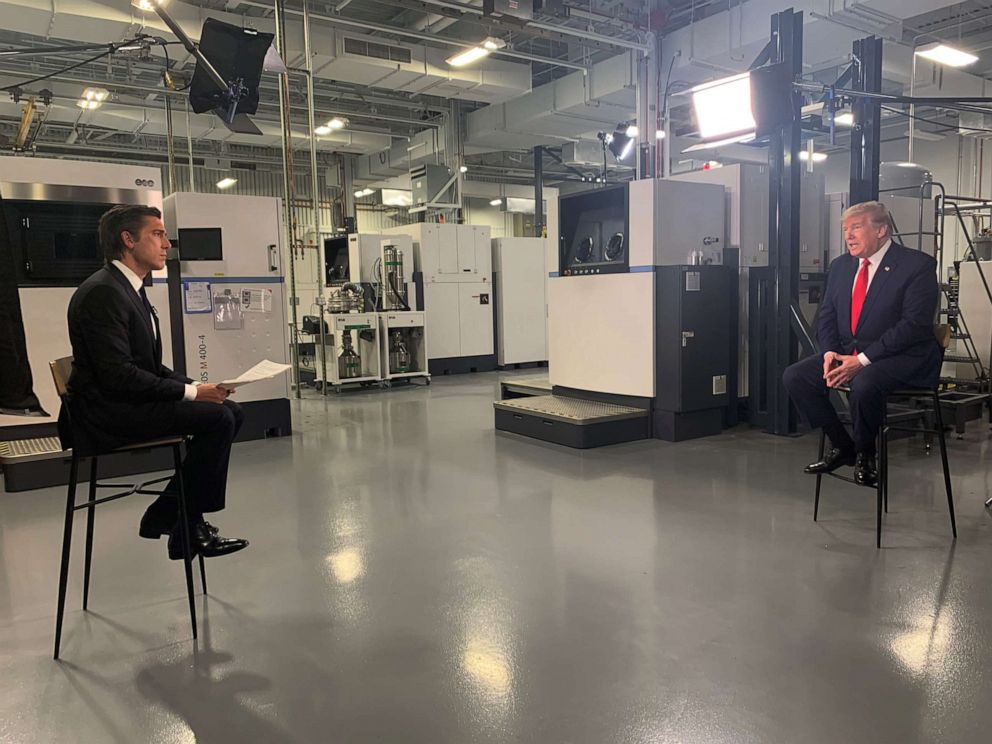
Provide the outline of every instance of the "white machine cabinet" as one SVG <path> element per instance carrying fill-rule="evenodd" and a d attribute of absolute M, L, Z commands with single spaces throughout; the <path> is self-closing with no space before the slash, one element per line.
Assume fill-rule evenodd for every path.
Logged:
<path fill-rule="evenodd" d="M 419 223 L 387 229 L 386 235 L 407 234 L 413 239 L 414 270 L 420 274 L 423 286 L 422 307 L 431 332 L 427 339 L 427 353 L 429 369 L 433 373 L 452 373 L 493 369 L 496 365 L 493 330 L 491 229 L 487 226 Z"/>
<path fill-rule="evenodd" d="M 177 193 L 164 198 L 165 223 L 171 239 L 176 238 L 179 260 L 170 262 L 169 287 L 174 298 L 172 313 L 174 358 L 185 360 L 185 373 L 194 380 L 216 383 L 236 376 L 264 359 L 286 364 L 289 355 L 282 261 L 281 204 L 278 198 L 214 194 Z M 290 381 L 288 374 L 240 388 L 236 399 L 245 408 L 248 439 L 291 432 L 288 400 Z"/>
<path fill-rule="evenodd" d="M 379 332 L 380 352 L 383 383 L 388 386 L 397 380 L 421 378 L 429 385 L 430 377 L 425 339 L 426 322 L 425 313 L 416 311 L 377 312 Z"/>
<path fill-rule="evenodd" d="M 493 281 L 496 292 L 496 305 L 497 361 L 500 366 L 523 363 L 547 361 L 547 283 L 546 240 L 538 238 L 515 237 L 511 238 L 493 238 L 492 243 Z"/>

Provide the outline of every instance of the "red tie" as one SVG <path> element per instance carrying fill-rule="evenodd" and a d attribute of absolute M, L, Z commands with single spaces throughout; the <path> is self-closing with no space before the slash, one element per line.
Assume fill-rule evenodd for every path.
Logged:
<path fill-rule="evenodd" d="M 863 259 L 862 265 L 855 282 L 851 300 L 851 333 L 855 334 L 860 316 L 867 293 L 869 281 L 869 273 L 870 261 L 867 259 Z"/>

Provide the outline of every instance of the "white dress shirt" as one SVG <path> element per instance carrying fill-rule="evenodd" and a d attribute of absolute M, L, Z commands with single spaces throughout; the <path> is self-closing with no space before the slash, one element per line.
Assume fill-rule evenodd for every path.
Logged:
<path fill-rule="evenodd" d="M 140 291 L 144 281 L 133 272 L 129 267 L 119 260 L 113 260 L 112 264 L 123 274 L 140 298 Z M 196 386 L 192 384 L 186 384 L 183 400 L 188 401 L 193 401 L 196 397 Z M 159 335 L 159 331 L 157 319 L 153 312 L 150 316 L 154 338 L 158 339 Z"/>

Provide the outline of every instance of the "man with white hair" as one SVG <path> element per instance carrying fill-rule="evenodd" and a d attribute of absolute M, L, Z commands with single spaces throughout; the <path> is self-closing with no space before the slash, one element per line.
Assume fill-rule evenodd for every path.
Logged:
<path fill-rule="evenodd" d="M 816 334 L 822 351 L 787 368 L 782 379 L 794 402 L 813 428 L 822 428 L 832 445 L 822 459 L 805 467 L 806 474 L 828 473 L 846 465 L 855 465 L 855 482 L 868 486 L 876 484 L 875 439 L 884 416 L 885 394 L 902 387 L 933 387 L 938 381 L 942 357 L 933 329 L 939 297 L 935 260 L 931 256 L 891 241 L 891 218 L 885 205 L 875 200 L 852 206 L 843 213 L 843 230 L 848 253 L 831 262 L 825 292 L 819 310 Z M 848 385 L 853 438 L 848 434 L 829 399 L 830 389 Z"/>

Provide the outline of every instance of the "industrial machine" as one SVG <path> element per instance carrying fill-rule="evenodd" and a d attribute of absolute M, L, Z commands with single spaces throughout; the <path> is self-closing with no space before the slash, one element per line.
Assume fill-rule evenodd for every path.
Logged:
<path fill-rule="evenodd" d="M 428 368 L 432 374 L 445 374 L 496 369 L 493 334 L 492 277 L 492 253 L 490 228 L 483 226 L 419 223 L 387 229 L 387 236 L 408 235 L 412 238 L 414 282 L 421 283 L 417 304 L 409 307 L 424 310 L 430 333 L 426 339 Z"/>
<path fill-rule="evenodd" d="M 218 382 L 235 377 L 264 359 L 286 364 L 288 355 L 286 305 L 283 282 L 281 208 L 278 198 L 213 194 L 175 193 L 164 199 L 164 220 L 173 242 L 175 256 L 168 263 L 173 355 L 176 370 L 202 382 Z M 239 388 L 237 398 L 246 415 L 239 440 L 291 435 L 288 377 L 281 376 Z"/>
<path fill-rule="evenodd" d="M 343 385 L 356 384 L 366 387 L 379 383 L 382 378 L 382 370 L 377 313 L 340 312 L 326 315 L 325 320 L 328 326 L 324 335 L 325 342 L 323 347 L 316 342 L 315 386 L 318 390 L 325 384 L 322 375 L 326 367 L 328 382 L 339 393 Z M 326 348 L 327 360 L 320 359 Z"/>
<path fill-rule="evenodd" d="M 340 309 L 335 309 L 334 296 L 346 297 L 350 287 L 359 287 L 362 313 L 334 317 L 333 335 L 337 362 L 332 371 L 339 377 L 347 371 L 361 371 L 357 378 L 339 378 L 338 383 L 357 382 L 371 383 L 375 379 L 389 386 L 395 381 L 419 378 L 429 383 L 426 349 L 425 313 L 416 310 L 418 294 L 414 279 L 414 254 L 412 237 L 405 234 L 381 234 L 354 233 L 329 239 L 325 244 L 327 284 L 331 298 L 329 306 L 332 312 L 354 313 L 354 301 L 342 300 Z M 352 370 L 344 370 L 345 360 L 351 360 Z M 358 331 L 355 340 L 350 340 L 350 330 Z M 370 327 L 352 328 L 358 323 L 366 324 Z M 356 352 L 361 361 L 354 360 Z"/>
<path fill-rule="evenodd" d="M 549 371 L 553 394 L 495 402 L 496 428 L 578 447 L 589 447 L 655 436 L 675 441 L 720 432 L 732 399 L 730 388 L 734 327 L 734 268 L 722 266 L 725 242 L 724 188 L 719 185 L 648 179 L 560 197 L 560 244 L 549 256 Z"/>
<path fill-rule="evenodd" d="M 675 180 L 723 185 L 726 191 L 727 248 L 739 256 L 738 290 L 739 304 L 737 310 L 739 339 L 737 376 L 739 397 L 748 398 L 750 372 L 755 363 L 751 358 L 751 305 L 758 302 L 757 289 L 752 290 L 752 285 L 770 275 L 769 264 L 769 177 L 767 164 L 740 163 L 674 176 Z M 802 219 L 800 225 L 800 295 L 807 322 L 812 323 L 822 295 L 828 261 L 824 250 L 826 205 L 824 197 L 825 181 L 822 172 L 803 170 L 801 184 Z"/>
<path fill-rule="evenodd" d="M 493 282 L 495 293 L 496 337 L 497 362 L 500 367 L 523 363 L 542 362 L 547 361 L 547 251 L 545 238 L 492 238 Z"/>
<path fill-rule="evenodd" d="M 67 483 L 70 457 L 62 451 L 55 432 L 60 404 L 48 366 L 50 361 L 72 354 L 65 317 L 69 301 L 77 286 L 105 263 L 98 236 L 98 219 L 110 207 L 123 202 L 162 206 L 159 168 L 55 159 L 0 156 L 0 194 L 9 230 L 34 391 L 43 409 L 26 416 L 0 414 L 0 459 L 8 492 Z M 160 452 L 151 455 L 115 457 L 100 461 L 109 476 L 144 472 L 161 466 L 165 461 Z M 147 288 L 149 300 L 163 316 L 168 313 L 169 299 L 162 283 Z M 171 364 L 169 327 L 163 326 L 164 363 Z M 165 271 L 155 273 L 155 280 L 164 281 Z"/>

